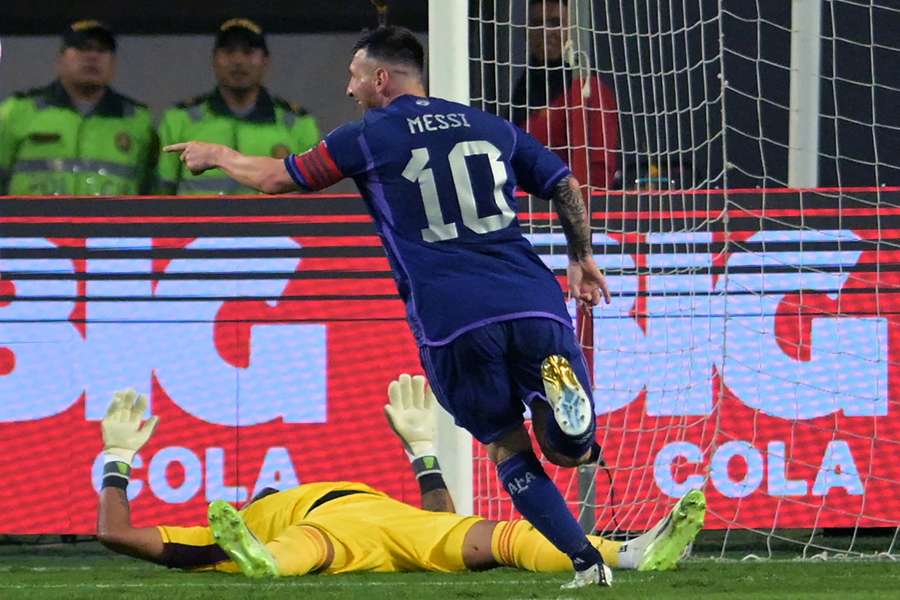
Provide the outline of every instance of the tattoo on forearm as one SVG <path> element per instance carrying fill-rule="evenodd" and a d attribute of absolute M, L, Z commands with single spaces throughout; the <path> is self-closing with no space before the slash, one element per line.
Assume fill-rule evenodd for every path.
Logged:
<path fill-rule="evenodd" d="M 588 224 L 586 211 L 580 190 L 571 184 L 571 178 L 566 177 L 557 184 L 553 193 L 552 200 L 561 223 L 567 242 L 569 259 L 574 260 L 579 260 L 592 254 L 590 229 Z"/>

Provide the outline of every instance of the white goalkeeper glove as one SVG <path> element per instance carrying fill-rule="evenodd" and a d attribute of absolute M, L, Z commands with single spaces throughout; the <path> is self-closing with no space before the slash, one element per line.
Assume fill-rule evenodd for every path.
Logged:
<path fill-rule="evenodd" d="M 114 460 L 124 462 L 130 466 L 137 451 L 149 440 L 159 421 L 158 417 L 154 416 L 149 419 L 141 426 L 142 417 L 148 405 L 147 396 L 143 394 L 138 395 L 136 391 L 132 389 L 115 392 L 105 415 L 101 422 L 104 444 L 104 451 L 107 461 Z"/>
<path fill-rule="evenodd" d="M 397 380 L 391 382 L 388 387 L 389 403 L 383 407 L 390 426 L 403 443 L 410 460 L 420 456 L 435 455 L 434 441 L 435 435 L 435 396 L 423 376 L 412 376 L 402 373 Z"/>

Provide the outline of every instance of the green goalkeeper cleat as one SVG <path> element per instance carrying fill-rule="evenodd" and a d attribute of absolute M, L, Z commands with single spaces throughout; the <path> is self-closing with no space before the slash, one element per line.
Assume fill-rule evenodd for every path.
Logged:
<path fill-rule="evenodd" d="M 264 544 L 259 541 L 247 527 L 238 511 L 228 503 L 222 500 L 217 500 L 210 504 L 208 510 L 208 519 L 215 541 L 238 566 L 244 575 L 252 578 L 277 577 L 279 573 L 276 561 Z"/>
<path fill-rule="evenodd" d="M 674 506 L 670 514 L 657 526 L 651 540 L 645 549 L 637 567 L 638 571 L 661 571 L 674 569 L 687 548 L 693 541 L 703 526 L 706 510 L 706 500 L 702 490 L 691 490 Z"/>

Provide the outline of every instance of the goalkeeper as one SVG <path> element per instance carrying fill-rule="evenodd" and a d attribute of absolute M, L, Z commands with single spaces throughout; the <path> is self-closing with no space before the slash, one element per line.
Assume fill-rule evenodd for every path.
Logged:
<path fill-rule="evenodd" d="M 156 416 L 140 425 L 148 400 L 132 390 L 116 393 L 102 422 L 106 461 L 99 504 L 97 534 L 101 543 L 112 550 L 174 568 L 242 573 L 251 577 L 301 575 L 312 573 L 430 571 L 449 572 L 506 566 L 541 572 L 572 572 L 572 562 L 524 520 L 495 521 L 452 513 L 453 504 L 433 452 L 434 398 L 422 377 L 402 375 L 388 387 L 390 403 L 384 407 L 391 426 L 403 442 L 420 486 L 424 511 L 398 501 L 362 483 L 345 482 L 313 483 L 282 491 L 266 488 L 239 512 L 222 500 L 209 506 L 209 526 L 183 526 L 132 527 L 126 491 L 133 456 L 148 441 L 158 423 Z M 646 533 L 626 543 L 589 536 L 609 566 L 626 569 L 655 570 L 672 569 L 702 526 L 706 500 L 698 489 L 681 498 L 670 514 Z"/>

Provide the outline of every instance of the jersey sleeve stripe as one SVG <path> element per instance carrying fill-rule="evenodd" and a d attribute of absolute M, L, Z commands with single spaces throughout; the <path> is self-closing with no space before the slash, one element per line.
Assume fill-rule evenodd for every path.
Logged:
<path fill-rule="evenodd" d="M 310 179 L 317 189 L 324 187 L 321 183 L 325 176 L 325 174 L 316 157 L 315 153 L 311 150 L 300 157 L 300 162 L 309 174 Z"/>
<path fill-rule="evenodd" d="M 331 183 L 338 181 L 344 177 L 332 158 L 325 144 L 320 146 L 320 151 L 311 157 L 315 159 L 316 165 L 323 171 L 323 179 Z"/>
<path fill-rule="evenodd" d="M 333 177 L 337 176 L 342 177 L 342 174 L 340 169 L 335 162 L 328 149 L 326 144 L 323 141 L 322 146 L 322 152 L 320 155 L 325 165 L 326 171 Z"/>
<path fill-rule="evenodd" d="M 515 125 L 507 121 L 507 125 L 511 133 L 513 139 L 513 143 L 512 148 L 510 154 L 511 157 L 515 155 L 516 150 L 518 143 L 518 136 Z"/>
<path fill-rule="evenodd" d="M 291 154 L 284 159 L 284 163 L 288 173 L 296 184 L 303 190 L 312 190 L 308 177 L 303 174 L 300 168 L 299 161 L 297 161 L 297 155 Z"/>
<path fill-rule="evenodd" d="M 309 183 L 310 189 L 319 190 L 329 186 L 341 180 L 344 176 L 330 155 L 324 142 L 320 142 L 317 146 L 296 157 L 294 162 L 299 170 Z"/>
<path fill-rule="evenodd" d="M 550 196 L 553 188 L 565 177 L 572 175 L 569 167 L 564 165 L 557 170 L 549 179 L 545 187 L 542 191 L 542 197 L 546 199 Z"/>
<path fill-rule="evenodd" d="M 319 184 L 328 180 L 327 174 L 324 165 L 318 152 L 312 152 L 307 158 L 307 166 L 309 169 L 311 176 L 313 177 L 317 184 Z M 325 187 L 327 183 L 320 186 L 321 187 Z"/>

